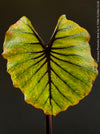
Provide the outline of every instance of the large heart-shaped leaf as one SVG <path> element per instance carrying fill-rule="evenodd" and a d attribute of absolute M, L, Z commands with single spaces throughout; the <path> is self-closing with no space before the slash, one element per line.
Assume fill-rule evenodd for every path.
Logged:
<path fill-rule="evenodd" d="M 67 19 L 65 15 L 62 15 L 59 19 L 57 25 L 51 38 L 47 46 L 44 43 L 35 30 L 32 25 L 28 18 L 23 17 L 16 23 L 10 27 L 6 34 L 4 45 L 4 50 L 3 55 L 8 61 L 7 65 L 7 69 L 10 75 L 13 82 L 14 86 L 20 88 L 23 93 L 24 93 L 26 102 L 34 106 L 43 110 L 46 114 L 55 115 L 61 111 L 65 110 L 70 106 L 77 104 L 83 98 L 88 95 L 91 90 L 93 81 L 94 81 L 97 75 L 97 64 L 94 60 L 91 55 L 90 48 L 88 42 L 90 37 L 87 31 L 74 22 Z"/>

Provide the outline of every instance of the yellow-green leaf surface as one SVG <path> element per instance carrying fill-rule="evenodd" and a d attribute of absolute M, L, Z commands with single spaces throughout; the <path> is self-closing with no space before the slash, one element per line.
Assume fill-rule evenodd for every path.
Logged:
<path fill-rule="evenodd" d="M 83 98 L 88 95 L 91 90 L 93 81 L 94 81 L 98 73 L 97 68 L 97 64 L 94 60 L 91 55 L 90 48 L 88 42 L 90 37 L 88 32 L 73 21 L 66 19 L 66 15 L 62 15 L 59 19 L 57 25 L 51 38 L 47 46 L 45 44 L 35 30 L 32 25 L 28 18 L 23 17 L 13 25 L 9 29 L 6 33 L 4 44 L 4 50 L 3 55 L 8 61 L 7 66 L 7 70 L 11 76 L 11 78 L 15 87 L 20 88 L 23 93 L 25 97 L 25 101 L 30 104 L 37 108 L 43 109 L 45 113 L 51 115 L 56 115 L 60 112 L 66 110 L 70 106 L 77 104 Z"/>

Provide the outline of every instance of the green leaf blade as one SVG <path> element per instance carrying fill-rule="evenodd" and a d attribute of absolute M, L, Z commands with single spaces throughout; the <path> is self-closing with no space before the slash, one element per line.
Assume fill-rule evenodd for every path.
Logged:
<path fill-rule="evenodd" d="M 93 58 L 92 58 L 88 41 L 90 37 L 88 32 L 83 28 L 74 22 L 67 19 L 65 15 L 62 15 L 59 19 L 56 27 L 49 43 L 46 46 L 40 36 L 36 32 L 28 18 L 23 17 L 16 23 L 10 27 L 5 36 L 4 49 L 3 55 L 8 61 L 7 65 L 7 69 L 10 75 L 13 82 L 14 86 L 20 88 L 23 93 L 24 93 L 25 101 L 29 104 L 33 105 L 34 107 L 42 109 L 46 114 L 53 115 L 57 115 L 59 112 L 64 111 L 70 106 L 75 105 L 82 99 L 89 94 L 91 90 L 93 81 L 94 81 L 98 73 L 97 68 L 97 64 Z"/>

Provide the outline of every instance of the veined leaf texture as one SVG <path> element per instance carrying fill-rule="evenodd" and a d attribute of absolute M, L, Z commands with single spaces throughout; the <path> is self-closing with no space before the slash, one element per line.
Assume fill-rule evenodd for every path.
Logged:
<path fill-rule="evenodd" d="M 24 95 L 25 101 L 29 104 L 33 105 L 34 107 L 42 109 L 46 114 L 51 115 L 57 115 L 59 112 L 64 111 L 70 106 L 75 105 L 82 99 L 89 94 L 91 90 L 93 82 L 98 74 L 97 68 L 97 64 L 93 58 L 92 58 L 90 49 L 89 44 L 89 33 L 85 29 L 81 27 L 73 21 L 67 19 L 65 15 L 62 15 L 59 19 L 53 34 L 47 46 L 38 34 L 33 27 L 30 21 L 27 17 L 23 17 L 13 25 L 9 29 L 6 33 L 4 44 L 4 48 L 3 56 L 8 60 L 7 65 L 7 70 L 10 75 L 12 80 L 15 87 L 20 88 Z"/>

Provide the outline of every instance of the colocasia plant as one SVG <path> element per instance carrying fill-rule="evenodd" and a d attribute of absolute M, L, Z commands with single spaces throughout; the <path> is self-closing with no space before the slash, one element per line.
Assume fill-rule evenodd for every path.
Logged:
<path fill-rule="evenodd" d="M 35 107 L 43 110 L 45 114 L 46 122 L 46 134 L 52 134 L 52 117 L 58 114 L 59 112 L 67 110 L 68 107 L 78 104 L 80 100 L 81 100 L 90 93 L 93 83 L 98 73 L 97 69 L 97 65 L 96 61 L 92 58 L 90 50 L 89 41 L 90 37 L 88 32 L 83 28 L 74 22 L 67 19 L 65 15 L 62 15 L 59 19 L 53 34 L 50 39 L 49 44 L 48 42 L 47 46 L 38 34 L 33 27 L 29 19 L 24 16 L 13 25 L 9 29 L 6 33 L 3 49 L 3 57 L 8 60 L 7 65 L 7 70 L 10 75 L 13 82 L 14 87 L 20 88 L 24 95 L 25 101 Z"/>

